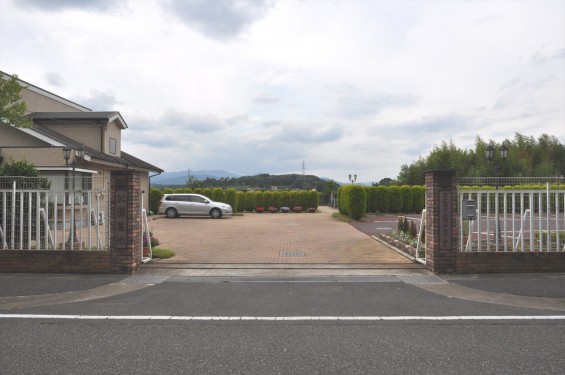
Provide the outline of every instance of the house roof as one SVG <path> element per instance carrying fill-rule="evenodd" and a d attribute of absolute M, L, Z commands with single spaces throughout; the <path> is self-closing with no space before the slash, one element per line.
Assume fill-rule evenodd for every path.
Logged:
<path fill-rule="evenodd" d="M 104 111 L 102 112 L 36 112 L 26 115 L 33 120 L 48 121 L 52 121 L 56 122 L 78 120 L 101 121 L 106 121 L 108 122 L 117 121 L 121 129 L 127 129 L 127 124 L 119 112 L 115 111 Z"/>
<path fill-rule="evenodd" d="M 81 147 L 85 148 L 86 154 L 85 158 L 89 158 L 99 162 L 115 164 L 128 168 L 137 168 L 161 173 L 165 171 L 121 150 L 121 157 L 106 154 L 85 145 L 77 141 L 63 135 L 53 130 L 39 124 L 35 123 L 32 128 L 17 128 L 35 137 L 48 142 L 53 146 L 67 146 L 75 149 Z"/>
<path fill-rule="evenodd" d="M 44 89 L 38 87 L 21 79 L 18 77 L 17 79 L 20 85 L 31 91 L 35 92 L 39 94 L 67 105 L 81 111 L 92 111 L 88 108 L 71 101 L 48 91 Z M 2 71 L 0 71 L 0 77 L 5 80 L 9 80 L 12 76 Z"/>

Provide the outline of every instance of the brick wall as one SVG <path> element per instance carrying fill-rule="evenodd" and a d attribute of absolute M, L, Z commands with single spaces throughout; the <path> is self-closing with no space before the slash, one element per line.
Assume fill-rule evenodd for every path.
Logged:
<path fill-rule="evenodd" d="M 111 273 L 111 257 L 109 251 L 71 251 L 49 250 L 0 250 L 0 272 L 23 272 L 66 273 Z"/>
<path fill-rule="evenodd" d="M 458 252 L 456 262 L 456 273 L 510 273 L 533 272 L 565 272 L 565 252 L 465 252 Z"/>
<path fill-rule="evenodd" d="M 57 273 L 119 273 L 132 274 L 141 266 L 141 190 L 141 172 L 129 171 L 117 171 L 112 173 L 111 191 L 110 236 L 111 240 L 110 251 L 46 250 L 0 250 L 0 272 L 34 272 Z M 116 200 L 124 198 L 120 203 Z M 117 227 L 119 222 L 123 227 Z"/>

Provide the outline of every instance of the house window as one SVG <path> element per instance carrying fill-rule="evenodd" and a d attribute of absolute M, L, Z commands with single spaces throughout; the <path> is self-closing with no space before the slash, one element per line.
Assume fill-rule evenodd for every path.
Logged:
<path fill-rule="evenodd" d="M 116 154 L 117 150 L 117 142 L 115 138 L 110 138 L 109 141 L 109 150 L 110 154 Z"/>

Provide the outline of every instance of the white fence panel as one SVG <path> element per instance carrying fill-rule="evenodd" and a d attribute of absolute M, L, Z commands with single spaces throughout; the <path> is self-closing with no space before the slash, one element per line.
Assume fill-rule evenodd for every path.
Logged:
<path fill-rule="evenodd" d="M 565 190 L 551 190 L 548 183 L 547 190 L 510 190 L 506 189 L 488 190 L 459 190 L 458 197 L 460 211 L 459 226 L 459 251 L 539 251 L 545 252 L 554 251 L 565 251 Z M 465 220 L 462 208 L 468 200 L 476 201 L 476 216 L 474 220 Z"/>
<path fill-rule="evenodd" d="M 110 207 L 109 190 L 105 188 L 95 188 L 82 191 L 41 189 L 29 182 L 13 181 L 10 189 L 6 188 L 7 184 L 5 179 L 0 187 L 0 249 L 6 249 L 25 250 L 30 249 L 53 250 L 108 250 L 110 245 L 109 218 Z"/>

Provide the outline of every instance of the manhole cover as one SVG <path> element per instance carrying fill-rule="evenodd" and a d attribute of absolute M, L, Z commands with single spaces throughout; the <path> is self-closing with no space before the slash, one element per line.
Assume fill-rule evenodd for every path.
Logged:
<path fill-rule="evenodd" d="M 305 252 L 301 251 L 296 251 L 298 252 L 281 252 L 280 251 L 279 256 L 284 257 L 301 257 L 305 256 Z"/>

